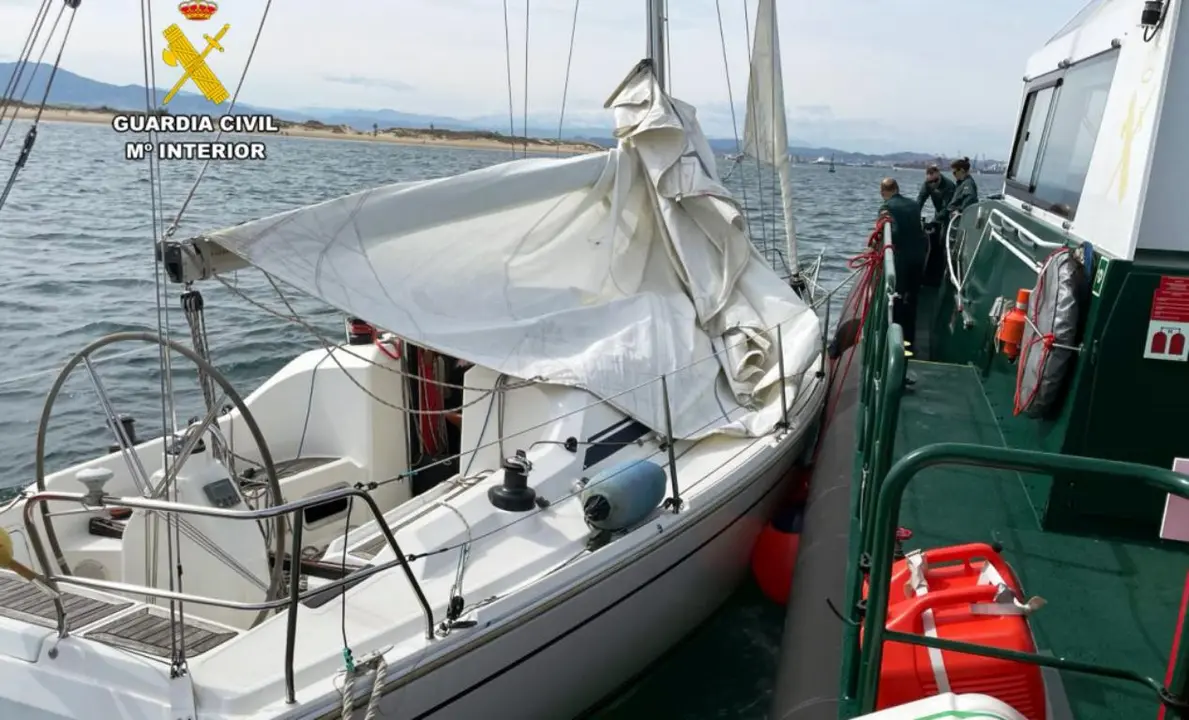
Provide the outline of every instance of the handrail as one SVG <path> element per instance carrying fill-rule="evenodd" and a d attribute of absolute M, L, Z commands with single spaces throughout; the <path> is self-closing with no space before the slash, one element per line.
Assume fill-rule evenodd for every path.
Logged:
<path fill-rule="evenodd" d="M 287 702 L 295 703 L 295 683 L 293 667 L 296 633 L 297 608 L 302 600 L 358 581 L 399 565 L 414 591 L 426 622 L 426 639 L 434 639 L 434 619 L 432 609 L 396 539 L 374 499 L 364 489 L 344 488 L 279 505 L 253 510 L 235 510 L 194 505 L 137 497 L 102 496 L 97 504 L 89 502 L 89 493 L 43 491 L 27 498 L 23 511 L 24 524 L 47 585 L 60 594 L 61 584 L 241 610 L 267 610 L 287 607 L 289 612 L 286 636 L 285 677 Z M 297 592 L 300 572 L 294 566 L 290 572 L 290 591 L 288 597 L 255 603 L 239 602 L 124 583 L 89 579 L 55 573 L 46 558 L 43 545 L 33 519 L 33 507 L 51 501 L 76 502 L 87 508 L 122 507 L 174 514 L 187 514 L 235 520 L 261 520 L 292 513 L 291 563 L 298 563 L 301 557 L 302 523 L 298 513 L 310 506 L 347 498 L 358 498 L 367 505 L 396 558 L 392 561 L 356 571 L 347 576 L 304 592 Z M 55 603 L 57 628 L 60 639 L 68 635 L 66 612 L 59 596 Z M 275 558 L 275 562 L 282 563 L 284 558 Z"/>
<path fill-rule="evenodd" d="M 992 221 L 997 218 L 1004 224 L 1008 225 L 1015 231 L 1035 246 L 1050 249 L 1054 249 L 1065 247 L 1067 243 L 1046 241 L 1042 239 L 1037 235 L 1009 216 L 1001 210 L 997 208 L 992 208 L 988 217 L 988 224 L 1002 231 L 1003 225 L 996 227 Z"/>
<path fill-rule="evenodd" d="M 872 415 L 874 419 L 865 481 L 862 488 L 861 518 L 872 518 L 875 511 L 882 479 L 892 461 L 900 407 L 907 367 L 907 359 L 903 339 L 903 330 L 899 324 L 891 324 L 886 331 L 887 358 L 884 367 L 885 371 L 881 379 L 885 386 L 876 396 Z M 866 522 L 863 528 L 861 547 L 864 552 L 871 552 L 873 523 Z"/>
<path fill-rule="evenodd" d="M 883 644 L 889 640 L 1126 680 L 1142 684 L 1157 693 L 1162 703 L 1179 710 L 1187 708 L 1187 698 L 1176 695 L 1155 680 L 1132 670 L 1029 653 L 1019 653 L 986 646 L 888 631 L 886 627 L 893 556 L 892 536 L 899 519 L 900 507 L 906 487 L 924 469 L 941 464 L 997 468 L 1027 472 L 1069 472 L 1130 478 L 1167 493 L 1189 498 L 1189 477 L 1166 469 L 1118 461 L 962 443 L 942 443 L 925 446 L 908 453 L 893 466 L 879 489 L 874 515 L 871 519 L 873 543 L 866 616 L 863 625 L 863 641 L 859 650 L 858 672 L 860 679 L 858 687 L 859 715 L 875 711 L 880 677 Z M 1181 629 L 1178 654 L 1173 666 L 1173 686 L 1184 689 L 1189 683 L 1189 623 Z"/>

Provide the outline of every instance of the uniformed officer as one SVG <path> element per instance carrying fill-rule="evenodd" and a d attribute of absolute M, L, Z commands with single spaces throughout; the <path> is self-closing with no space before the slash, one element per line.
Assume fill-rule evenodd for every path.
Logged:
<path fill-rule="evenodd" d="M 905 342 L 911 345 L 915 340 L 915 330 L 917 303 L 926 259 L 927 243 L 920 219 L 920 205 L 900 194 L 900 187 L 894 178 L 885 178 L 880 184 L 880 192 L 883 202 L 880 208 L 880 214 L 890 217 L 892 225 L 892 242 L 895 258 L 896 296 L 893 306 L 893 321 L 901 325 Z"/>
<path fill-rule="evenodd" d="M 956 185 L 954 194 L 949 204 L 949 212 L 951 219 L 972 205 L 978 202 L 978 195 L 977 186 L 970 172 L 971 167 L 969 159 L 965 157 L 951 161 L 951 167 Z"/>
<path fill-rule="evenodd" d="M 923 211 L 926 198 L 931 200 L 934 211 L 933 222 L 937 223 L 943 232 L 949 217 L 949 206 L 955 191 L 955 183 L 949 179 L 944 177 L 937 164 L 929 164 L 926 169 L 926 179 L 922 184 L 918 193 L 917 201 Z"/>

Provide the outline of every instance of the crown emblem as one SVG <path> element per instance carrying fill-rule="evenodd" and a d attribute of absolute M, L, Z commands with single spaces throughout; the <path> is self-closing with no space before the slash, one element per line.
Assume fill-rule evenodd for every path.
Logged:
<path fill-rule="evenodd" d="M 194 21 L 204 21 L 209 19 L 218 11 L 218 4 L 210 0 L 202 1 L 185 0 L 179 4 L 178 8 L 181 13 L 186 19 Z"/>

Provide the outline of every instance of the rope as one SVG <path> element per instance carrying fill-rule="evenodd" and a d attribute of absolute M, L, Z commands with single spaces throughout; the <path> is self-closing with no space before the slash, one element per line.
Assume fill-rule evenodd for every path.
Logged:
<path fill-rule="evenodd" d="M 727 178 L 731 175 L 736 167 L 740 165 L 743 158 L 743 150 L 739 132 L 729 67 L 727 48 L 720 4 L 722 0 L 716 0 L 716 10 L 724 71 L 725 76 L 734 137 L 736 145 L 736 159 L 728 173 Z M 747 194 L 747 183 L 741 180 L 740 185 L 744 208 L 749 206 Z"/>
<path fill-rule="evenodd" d="M 531 0 L 526 0 L 525 13 L 525 31 L 524 80 L 523 113 L 524 157 L 528 157 L 529 148 L 528 131 L 527 127 L 528 119 L 528 97 L 529 63 L 529 22 L 530 16 Z"/>
<path fill-rule="evenodd" d="M 42 4 L 38 11 L 17 61 L 15 68 L 10 76 L 3 95 L 0 99 L 0 124 L 4 124 L 10 106 L 13 110 L 13 116 L 8 121 L 4 134 L 0 138 L 0 149 L 2 149 L 15 122 L 19 106 L 23 104 L 24 94 L 17 100 L 15 96 L 20 80 L 29 64 L 33 48 L 40 37 L 42 28 L 50 7 L 50 0 L 43 0 Z M 26 94 L 29 89 L 26 84 Z M 42 57 L 45 51 L 43 47 Z"/>
<path fill-rule="evenodd" d="M 11 173 L 0 195 L 0 210 L 4 206 L 15 184 L 20 172 L 25 166 L 35 143 L 38 128 L 72 28 L 79 2 L 64 2 L 50 29 L 38 58 L 37 65 L 29 77 L 20 100 L 13 104 L 13 115 L 0 141 L 2 147 L 17 118 L 18 110 L 29 90 L 65 10 L 69 8 L 71 12 L 42 96 L 32 123 Z M 28 65 L 27 57 L 14 72 L 14 77 Z M 38 35 L 46 15 L 42 15 L 36 26 Z M 0 122 L 2 122 L 2 113 L 6 111 L 6 107 L 0 107 Z M 4 100 L 6 105 L 11 99 L 6 93 Z M 30 52 L 34 42 L 28 43 Z M 16 80 L 12 84 L 15 91 Z"/>
<path fill-rule="evenodd" d="M 503 0 L 503 16 L 505 40 L 506 82 L 508 93 L 509 125 L 509 135 L 512 157 L 516 158 L 516 151 L 514 143 L 515 136 L 514 107 L 512 80 L 510 38 L 510 27 L 507 0 Z"/>
<path fill-rule="evenodd" d="M 320 341 L 329 358 L 344 374 L 353 385 L 377 402 L 392 409 L 411 414 L 438 414 L 448 412 L 455 412 L 484 401 L 492 391 L 488 388 L 479 388 L 451 383 L 411 373 L 375 362 L 344 347 L 340 346 L 326 337 L 322 332 L 301 318 L 270 275 L 263 273 L 289 311 L 289 315 L 276 311 L 249 297 L 220 275 L 214 277 L 234 294 L 256 307 L 276 317 L 298 325 L 309 332 L 314 338 Z M 428 411 L 417 408 L 403 407 L 382 399 L 363 386 L 342 364 L 337 356 L 340 352 L 387 371 L 418 382 L 425 382 L 435 386 L 466 390 L 470 389 L 482 393 L 479 397 L 468 403 L 464 403 L 455 408 L 446 408 L 442 410 Z M 535 378 L 511 384 L 504 390 L 510 390 L 531 385 L 545 380 L 542 378 Z"/>
<path fill-rule="evenodd" d="M 382 654 L 377 653 L 358 663 L 352 661 L 349 649 L 343 648 L 346 665 L 345 677 L 342 691 L 341 720 L 352 720 L 355 702 L 354 687 L 356 677 L 364 677 L 370 673 L 373 674 L 373 682 L 363 720 L 377 720 L 380 716 L 380 703 L 385 678 L 388 666 Z"/>
<path fill-rule="evenodd" d="M 868 249 L 861 253 L 850 258 L 847 265 L 858 274 L 858 279 L 841 312 L 840 318 L 857 317 L 859 321 L 857 333 L 854 343 L 855 349 L 859 345 L 876 288 L 883 276 L 883 265 L 884 251 L 888 246 L 882 244 L 883 229 L 891 220 L 886 216 L 882 216 L 876 221 L 874 229 L 868 239 Z M 835 367 L 831 368 L 832 385 L 841 388 L 849 374 L 855 354 L 854 349 L 848 354 L 841 376 L 837 375 L 835 371 L 841 356 L 830 361 Z M 825 435 L 825 430 L 834 416 L 841 394 L 837 391 L 830 399 L 827 406 L 819 438 Z M 815 461 L 822 445 L 820 441 L 814 451 L 813 460 Z"/>
<path fill-rule="evenodd" d="M 558 127 L 557 139 L 558 141 L 557 154 L 561 154 L 561 148 L 564 118 L 567 100 L 569 83 L 571 76 L 571 70 L 573 54 L 575 44 L 576 30 L 580 0 L 575 0 L 573 16 L 565 74 Z"/>

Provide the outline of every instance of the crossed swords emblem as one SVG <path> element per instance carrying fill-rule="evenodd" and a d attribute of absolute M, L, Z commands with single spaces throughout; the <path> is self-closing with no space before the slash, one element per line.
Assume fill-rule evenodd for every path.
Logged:
<path fill-rule="evenodd" d="M 229 94 L 221 82 L 206 64 L 206 58 L 212 50 L 225 51 L 220 41 L 230 28 L 229 24 L 225 24 L 214 37 L 204 34 L 203 38 L 207 44 L 204 50 L 199 53 L 176 23 L 172 24 L 163 32 L 168 46 L 162 53 L 164 62 L 171 67 L 183 66 L 184 73 L 167 94 L 161 104 L 166 105 L 188 81 L 192 80 L 206 99 L 217 105 L 228 99 Z"/>

